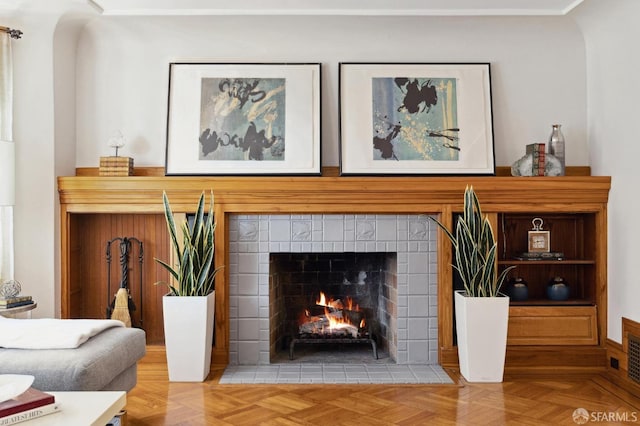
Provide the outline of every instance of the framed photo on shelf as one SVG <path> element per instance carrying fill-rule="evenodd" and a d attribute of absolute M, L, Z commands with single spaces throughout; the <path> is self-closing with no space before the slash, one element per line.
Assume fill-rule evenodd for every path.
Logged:
<path fill-rule="evenodd" d="M 321 120 L 320 103 L 321 65 L 317 63 L 185 63 L 176 62 L 169 65 L 168 112 L 165 175 L 321 175 Z"/>
<path fill-rule="evenodd" d="M 339 63 L 340 170 L 342 175 L 494 175 L 495 171 L 490 75 L 490 63 Z"/>

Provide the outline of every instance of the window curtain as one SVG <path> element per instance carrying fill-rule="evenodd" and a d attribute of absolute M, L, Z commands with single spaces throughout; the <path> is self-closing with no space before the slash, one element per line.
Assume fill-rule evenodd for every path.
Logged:
<path fill-rule="evenodd" d="M 0 283 L 5 280 L 14 278 L 14 255 L 13 210 L 15 202 L 15 147 L 12 137 L 13 107 L 13 91 L 11 49 L 11 39 L 9 34 L 2 32 L 0 36 Z"/>

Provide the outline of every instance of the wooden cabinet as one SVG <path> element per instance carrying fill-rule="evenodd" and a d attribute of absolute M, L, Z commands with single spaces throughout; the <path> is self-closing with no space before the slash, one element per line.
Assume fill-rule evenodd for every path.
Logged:
<path fill-rule="evenodd" d="M 551 306 L 511 306 L 510 308 L 507 343 L 510 345 L 598 345 L 597 318 L 597 306 Z"/>
<path fill-rule="evenodd" d="M 569 300 L 554 303 L 561 305 L 593 305 L 595 301 L 596 262 L 595 257 L 598 235 L 595 228 L 595 213 L 570 213 L 558 214 L 554 212 L 538 212 L 534 214 L 516 214 L 502 213 L 498 214 L 498 227 L 497 238 L 499 245 L 499 263 L 501 267 L 516 265 L 510 276 L 520 276 L 528 283 L 529 293 L 528 300 L 516 303 L 527 305 L 545 305 L 551 303 L 546 294 L 547 284 L 555 277 L 562 277 L 569 288 Z M 532 220 L 538 218 L 543 219 L 544 229 L 550 233 L 550 249 L 552 253 L 562 254 L 562 258 L 546 260 L 519 260 L 524 253 L 528 252 L 528 233 L 532 228 Z"/>
<path fill-rule="evenodd" d="M 499 245 L 499 267 L 515 266 L 508 277 L 522 277 L 527 283 L 529 296 L 525 301 L 511 301 L 509 336 L 509 345 L 568 345 L 598 345 L 597 309 L 599 302 L 597 286 L 599 267 L 597 260 L 597 248 L 605 234 L 603 230 L 596 229 L 598 212 L 576 212 L 560 213 L 550 210 L 531 213 L 497 213 L 497 238 Z M 563 255 L 552 259 L 520 260 L 529 258 L 522 254 L 528 252 L 528 234 L 533 228 L 533 220 L 541 219 L 544 230 L 549 232 L 551 253 Z M 562 301 L 550 300 L 547 293 L 548 284 L 556 277 L 562 277 L 569 289 L 569 298 Z M 509 291 L 509 286 L 505 284 L 505 291 Z"/>
<path fill-rule="evenodd" d="M 412 177 L 393 176 L 347 177 L 328 175 L 317 177 L 167 177 L 150 173 L 130 177 L 75 176 L 58 178 L 61 214 L 61 311 L 63 317 L 86 315 L 94 296 L 83 272 L 89 265 L 80 263 L 90 247 L 100 248 L 105 237 L 96 242 L 86 233 L 95 223 L 115 217 L 132 224 L 131 230 L 112 226 L 122 235 L 140 231 L 144 224 L 149 243 L 144 247 L 148 257 L 163 256 L 168 250 L 162 228 L 162 192 L 166 191 L 176 212 L 190 212 L 202 191 L 213 189 L 215 198 L 216 232 L 216 265 L 228 265 L 228 220 L 231 214 L 301 214 L 305 213 L 396 214 L 436 214 L 445 225 L 451 227 L 455 212 L 461 212 L 465 187 L 472 184 L 499 238 L 501 268 L 516 263 L 515 274 L 525 277 L 529 284 L 530 300 L 511 304 L 511 318 L 506 363 L 506 372 L 528 372 L 589 371 L 603 368 L 606 360 L 605 346 L 607 323 L 607 205 L 611 179 L 603 176 L 523 177 L 500 176 Z M 453 290 L 451 245 L 442 233 L 438 233 L 438 336 L 440 365 L 457 366 L 453 311 Z M 216 335 L 213 363 L 228 363 L 230 326 L 229 321 L 228 267 L 216 278 Z M 526 251 L 527 235 L 533 217 L 542 217 L 551 233 L 551 250 L 564 252 L 565 258 L 560 261 L 521 261 L 513 259 L 516 253 Z M 567 302 L 550 302 L 545 295 L 547 281 L 555 275 L 563 276 L 571 285 L 572 295 Z M 153 310 L 161 293 L 148 293 L 145 297 L 145 319 L 148 326 L 159 325 L 160 309 Z M 94 307 L 90 315 L 101 315 L 105 300 Z M 154 270 L 144 271 L 150 283 L 157 279 Z M 159 329 L 154 335 L 161 341 L 162 335 Z M 134 219 L 147 215 L 143 223 Z M 107 295 L 102 287 L 97 292 Z"/>

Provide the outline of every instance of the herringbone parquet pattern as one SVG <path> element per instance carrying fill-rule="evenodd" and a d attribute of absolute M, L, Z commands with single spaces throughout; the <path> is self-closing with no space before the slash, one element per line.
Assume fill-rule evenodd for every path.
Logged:
<path fill-rule="evenodd" d="M 216 383 L 223 370 L 214 370 L 205 383 L 168 383 L 164 352 L 151 350 L 139 365 L 137 386 L 128 395 L 128 426 L 156 425 L 420 425 L 575 425 L 573 414 L 576 409 L 585 408 L 591 416 L 589 424 L 630 424 L 640 424 L 640 401 L 599 376 L 544 379 L 505 378 L 505 382 L 500 384 L 468 384 L 454 375 L 455 385 L 220 385 Z"/>

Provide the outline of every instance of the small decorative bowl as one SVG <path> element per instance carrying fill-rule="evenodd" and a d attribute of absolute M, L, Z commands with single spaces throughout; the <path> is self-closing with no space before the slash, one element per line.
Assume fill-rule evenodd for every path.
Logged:
<path fill-rule="evenodd" d="M 33 375 L 1 374 L 0 377 L 0 403 L 14 398 L 25 392 L 32 384 L 34 380 L 34 376 Z"/>

